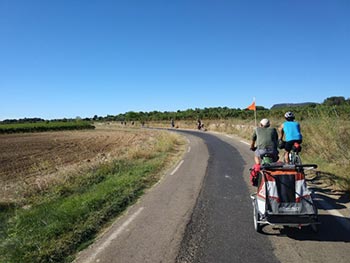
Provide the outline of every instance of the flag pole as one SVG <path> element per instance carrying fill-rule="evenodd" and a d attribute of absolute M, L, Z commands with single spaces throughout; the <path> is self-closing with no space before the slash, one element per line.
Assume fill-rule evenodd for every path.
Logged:
<path fill-rule="evenodd" d="M 253 99 L 253 103 L 246 108 L 246 109 L 250 110 L 254 110 L 255 124 L 256 127 L 257 125 L 257 118 L 256 107 L 255 96 Z"/>
<path fill-rule="evenodd" d="M 257 127 L 257 120 L 256 107 L 256 103 L 255 98 L 254 96 L 253 100 L 255 104 L 254 110 L 255 122 L 255 127 Z"/>

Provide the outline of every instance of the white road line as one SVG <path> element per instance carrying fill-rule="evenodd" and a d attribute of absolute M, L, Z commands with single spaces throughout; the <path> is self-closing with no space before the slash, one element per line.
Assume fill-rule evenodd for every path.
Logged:
<path fill-rule="evenodd" d="M 111 242 L 119 236 L 128 226 L 142 211 L 144 208 L 145 207 L 140 207 L 137 211 L 126 220 L 118 229 L 114 232 L 96 249 L 95 253 L 92 254 L 86 262 L 86 263 L 93 262 L 98 254 L 104 250 L 109 246 Z"/>
<path fill-rule="evenodd" d="M 251 145 L 249 143 L 242 140 L 240 140 L 240 142 L 246 144 L 247 145 Z"/>
<path fill-rule="evenodd" d="M 225 134 L 226 137 L 231 138 L 232 138 L 232 136 Z"/>
<path fill-rule="evenodd" d="M 189 153 L 191 151 L 191 147 L 189 145 L 187 152 Z"/>
<path fill-rule="evenodd" d="M 180 162 L 172 172 L 170 175 L 171 175 L 175 174 L 178 169 L 179 169 L 182 164 L 183 164 L 184 160 L 181 160 Z"/>

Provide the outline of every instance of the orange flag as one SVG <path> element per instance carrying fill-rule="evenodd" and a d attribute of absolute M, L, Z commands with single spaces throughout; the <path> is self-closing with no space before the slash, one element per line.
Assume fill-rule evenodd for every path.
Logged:
<path fill-rule="evenodd" d="M 249 106 L 246 108 L 249 110 L 254 110 L 255 112 L 256 108 L 255 101 L 253 101 L 253 103 Z"/>

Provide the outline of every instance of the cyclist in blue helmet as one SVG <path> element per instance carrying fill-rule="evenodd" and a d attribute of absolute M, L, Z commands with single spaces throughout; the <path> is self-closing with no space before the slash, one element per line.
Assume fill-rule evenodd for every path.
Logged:
<path fill-rule="evenodd" d="M 296 142 L 300 144 L 302 143 L 302 136 L 301 132 L 300 125 L 299 123 L 295 121 L 295 116 L 293 112 L 289 111 L 287 112 L 286 112 L 284 118 L 285 116 L 286 122 L 282 123 L 279 129 L 280 133 L 280 137 L 279 139 L 280 143 L 283 142 L 283 138 L 285 137 L 285 146 L 284 144 L 285 153 L 284 158 L 286 163 L 289 163 L 289 154 L 292 149 L 294 143 Z"/>

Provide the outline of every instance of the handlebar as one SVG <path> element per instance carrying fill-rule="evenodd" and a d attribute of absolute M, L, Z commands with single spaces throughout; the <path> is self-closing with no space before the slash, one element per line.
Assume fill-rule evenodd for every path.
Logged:
<path fill-rule="evenodd" d="M 281 164 L 282 165 L 277 164 L 273 164 L 271 165 L 262 165 L 261 168 L 263 170 L 294 170 L 302 168 L 307 168 L 316 169 L 318 166 L 315 164 L 303 164 L 299 165 Z"/>

